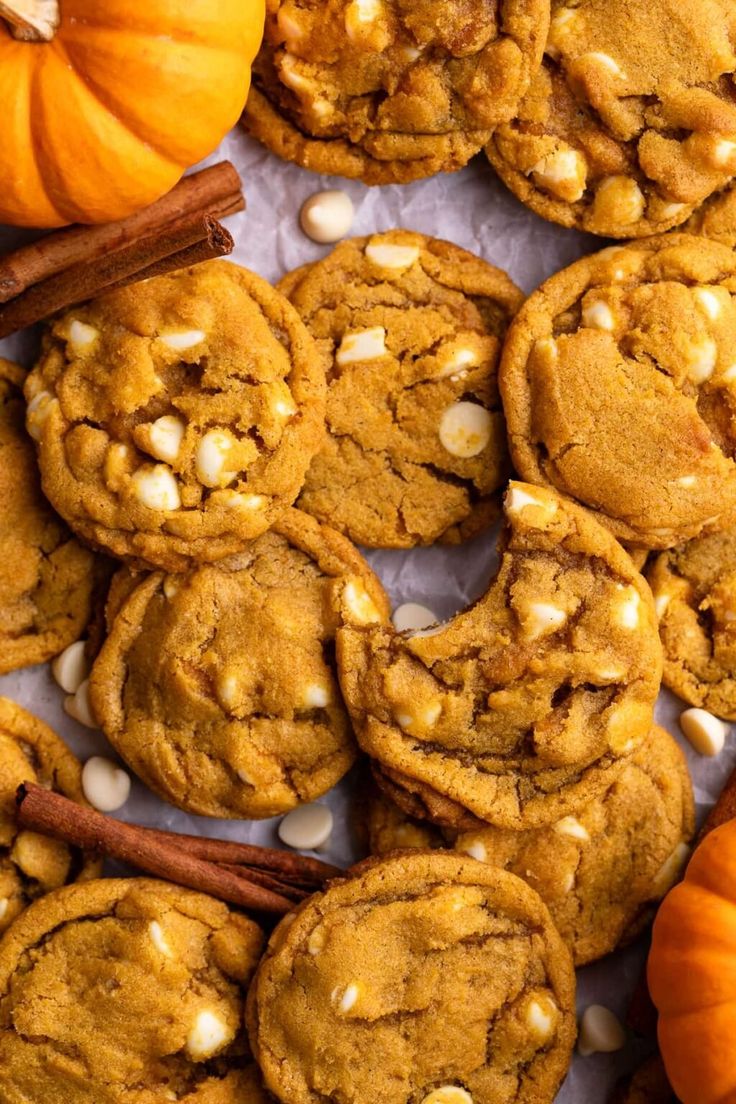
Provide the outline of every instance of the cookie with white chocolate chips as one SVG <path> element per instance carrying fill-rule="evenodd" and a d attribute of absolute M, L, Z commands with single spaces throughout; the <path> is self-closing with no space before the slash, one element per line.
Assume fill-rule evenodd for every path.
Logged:
<path fill-rule="evenodd" d="M 510 327 L 500 366 L 500 384 L 514 465 L 525 481 L 552 486 L 587 506 L 618 538 L 643 547 L 667 549 L 701 533 L 725 529 L 736 520 L 736 301 L 736 255 L 725 245 L 690 235 L 672 234 L 611 248 L 584 258 L 551 278 L 529 297 Z"/>
<path fill-rule="evenodd" d="M 180 571 L 192 563 L 214 561 L 240 550 L 246 542 L 264 532 L 296 498 L 310 460 L 323 441 L 325 380 L 314 343 L 293 308 L 277 291 L 246 269 L 219 260 L 114 292 L 56 318 L 47 332 L 41 359 L 26 381 L 28 431 L 37 440 L 44 492 L 69 524 L 88 541 L 138 565 Z"/>
<path fill-rule="evenodd" d="M 315 338 L 324 362 L 328 383 L 326 444 L 308 470 L 298 505 L 367 547 L 409 547 L 441 541 L 455 544 L 487 526 L 498 512 L 498 492 L 508 475 L 506 436 L 497 383 L 497 365 L 508 324 L 524 297 L 503 272 L 455 245 L 402 229 L 341 243 L 326 259 L 288 274 L 280 285 Z"/>
<path fill-rule="evenodd" d="M 274 816 L 323 795 L 346 773 L 357 755 L 354 738 L 337 683 L 333 637 L 343 619 L 358 624 L 387 621 L 390 606 L 380 584 L 357 550 L 342 536 L 293 508 L 238 556 L 179 575 L 118 578 L 112 590 L 111 631 L 93 668 L 90 684 L 91 703 L 106 736 L 130 766 L 160 797 L 187 811 L 210 816 L 255 818 Z"/>
<path fill-rule="evenodd" d="M 540 61 L 549 22 L 549 0 L 330 0 L 268 0 L 264 43 L 253 67 L 253 83 L 243 120 L 246 129 L 276 154 L 315 172 L 358 178 L 369 184 L 401 183 L 461 167 L 482 148 L 496 125 L 511 118 Z"/>
<path fill-rule="evenodd" d="M 408 853 L 363 863 L 348 876 L 313 897 L 276 929 L 249 992 L 247 1017 L 251 1044 L 268 1089 L 287 1104 L 550 1104 L 566 1072 L 575 1035 L 574 975 L 569 955 L 538 895 L 513 875 L 448 852 Z"/>
<path fill-rule="evenodd" d="M 361 746 L 404 790 L 425 789 L 430 818 L 457 827 L 467 822 L 468 814 L 501 827 L 524 829 L 551 824 L 604 792 L 650 732 L 661 675 L 661 651 L 651 593 L 624 550 L 586 511 L 548 490 L 512 482 L 505 503 L 506 525 L 500 540 L 500 570 L 484 596 L 445 625 L 399 635 L 388 626 L 348 626 L 338 631 L 338 663 L 341 685 Z"/>
<path fill-rule="evenodd" d="M 87 855 L 63 843 L 27 830 L 19 830 L 15 820 L 15 797 L 18 786 L 25 782 L 35 782 L 79 803 L 86 804 L 81 786 L 81 765 L 59 737 L 41 721 L 7 698 L 0 697 L 0 934 L 4 931 L 31 902 L 51 891 L 74 881 L 83 881 L 99 876 L 103 861 L 96 856 Z"/>
<path fill-rule="evenodd" d="M 649 235 L 683 224 L 695 207 L 736 175 L 736 107 L 732 91 L 736 65 L 736 25 L 732 0 L 575 0 L 552 0 L 552 19 L 544 60 L 512 122 L 497 129 L 486 149 L 488 157 L 503 180 L 526 206 L 547 219 L 609 237 L 633 238 Z"/>
<path fill-rule="evenodd" d="M 0 942 L 0 1061 L 3 1101 L 10 1104 L 33 1100 L 53 1104 L 150 1104 L 176 1100 L 188 1104 L 220 1104 L 237 1099 L 254 1104 L 267 1104 L 242 1028 L 244 993 L 262 948 L 262 933 L 255 923 L 208 896 L 159 881 L 137 878 L 99 880 L 57 891 L 30 907 Z"/>

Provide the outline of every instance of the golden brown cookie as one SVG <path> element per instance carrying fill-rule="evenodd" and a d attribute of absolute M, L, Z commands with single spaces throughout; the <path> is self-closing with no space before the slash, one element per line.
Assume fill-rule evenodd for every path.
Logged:
<path fill-rule="evenodd" d="M 462 167 L 485 144 L 494 126 L 511 118 L 540 61 L 549 22 L 549 0 L 354 0 L 268 0 L 265 39 L 253 69 L 253 84 L 243 120 L 246 129 L 273 152 L 312 171 L 362 179 L 367 184 L 401 183 Z"/>
<path fill-rule="evenodd" d="M 736 356 L 736 302 L 736 255 L 724 245 L 693 236 L 677 234 L 639 241 L 635 246 L 614 247 L 584 258 L 551 278 L 529 297 L 511 326 L 502 357 L 500 381 L 513 461 L 522 478 L 532 483 L 547 484 L 585 504 L 618 538 L 651 548 L 668 548 L 703 532 L 725 529 L 736 520 Z"/>
<path fill-rule="evenodd" d="M 37 833 L 19 829 L 15 821 L 15 797 L 18 786 L 25 782 L 35 782 L 82 804 L 86 804 L 82 790 L 80 764 L 64 743 L 49 727 L 8 698 L 0 697 L 0 933 L 4 931 L 32 901 L 51 891 L 74 881 L 85 881 L 98 876 L 102 868 L 102 860 Z"/>
<path fill-rule="evenodd" d="M 407 853 L 360 865 L 351 876 L 315 895 L 275 931 L 248 996 L 248 1022 L 251 1044 L 268 1088 L 285 1104 L 512 1104 L 550 1104 L 568 1066 L 575 1033 L 574 1003 L 575 983 L 570 957 L 538 895 L 513 875 L 447 852 Z"/>
<path fill-rule="evenodd" d="M 635 238 L 663 231 L 683 223 L 695 207 L 736 175 L 736 106 L 733 99 L 733 79 L 736 68 L 736 23 L 731 0 L 552 0 L 552 19 L 544 59 L 512 122 L 497 128 L 486 150 L 490 161 L 512 192 L 536 213 L 555 222 L 610 237 Z"/>
<path fill-rule="evenodd" d="M 325 377 L 313 342 L 291 305 L 262 279 L 231 263 L 216 261 L 134 285 L 67 312 L 50 325 L 41 359 L 26 381 L 29 432 L 37 439 L 44 490 L 61 515 L 87 540 L 135 563 L 179 571 L 196 562 L 211 562 L 240 550 L 247 541 L 265 531 L 297 496 L 310 460 L 323 442 Z"/>
<path fill-rule="evenodd" d="M 326 259 L 288 275 L 281 285 L 316 340 L 324 362 L 328 383 L 326 446 L 311 463 L 298 505 L 360 543 L 372 547 L 401 547 L 463 540 L 486 526 L 498 511 L 496 493 L 509 474 L 506 438 L 497 382 L 497 364 L 508 323 L 524 297 L 504 273 L 455 245 L 399 229 L 341 243 Z"/>
<path fill-rule="evenodd" d="M 266 1103 L 242 1028 L 243 995 L 262 948 L 262 935 L 256 924 L 210 897 L 163 882 L 137 878 L 99 880 L 57 891 L 29 908 L 0 942 L 0 1062 L 3 1104 L 37 1101 L 46 1104 L 160 1104 L 163 1100 L 193 1104 Z"/>
<path fill-rule="evenodd" d="M 584 510 L 549 490 L 512 482 L 505 501 L 506 525 L 500 541 L 500 567 L 485 596 L 446 624 L 418 632 L 396 633 L 389 625 L 347 626 L 338 632 L 338 663 L 341 685 L 362 748 L 407 791 L 424 787 L 435 800 L 429 818 L 457 827 L 469 814 L 500 827 L 522 829 L 549 825 L 603 794 L 650 731 L 661 675 L 661 651 L 650 590 L 618 542 Z"/>
<path fill-rule="evenodd" d="M 447 830 L 443 833 L 427 822 L 410 818 L 384 796 L 373 800 L 369 810 L 369 840 L 372 853 L 380 854 L 400 848 L 450 846 L 477 859 L 501 867 L 528 882 L 542 897 L 562 938 L 570 948 L 576 967 L 593 961 L 635 938 L 651 919 L 657 902 L 669 890 L 687 857 L 695 825 L 692 787 L 685 759 L 673 737 L 657 726 L 605 792 L 574 814 L 566 816 L 550 827 L 522 832 L 492 827 L 478 820 L 476 828 L 460 833 Z"/>
<path fill-rule="evenodd" d="M 724 243 L 732 248 L 736 245 L 736 186 L 732 184 L 725 189 L 714 195 L 695 211 L 683 228 L 689 233 L 701 235 Z"/>
<path fill-rule="evenodd" d="M 355 742 L 336 679 L 333 636 L 343 617 L 362 623 L 387 621 L 390 606 L 380 584 L 356 549 L 343 537 L 298 510 L 288 510 L 274 528 L 237 555 L 217 565 L 204 565 L 181 576 L 154 574 L 113 586 L 112 630 L 94 666 L 90 686 L 92 706 L 107 737 L 130 766 L 158 795 L 189 812 L 222 817 L 270 817 L 324 794 L 346 773 L 356 757 Z"/>
<path fill-rule="evenodd" d="M 3 504 L 0 522 L 0 674 L 45 661 L 61 651 L 81 635 L 91 615 L 95 575 L 93 554 L 77 542 L 63 523 L 53 512 L 41 491 L 33 446 L 24 429 L 25 407 L 21 390 L 24 374 L 20 368 L 0 358 L 0 500 Z"/>

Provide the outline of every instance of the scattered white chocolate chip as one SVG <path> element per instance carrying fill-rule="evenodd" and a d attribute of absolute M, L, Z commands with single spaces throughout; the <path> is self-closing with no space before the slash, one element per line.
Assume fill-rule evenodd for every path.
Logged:
<path fill-rule="evenodd" d="M 317 87 L 313 81 L 298 70 L 299 59 L 287 51 L 281 58 L 278 64 L 280 80 L 297 93 L 304 91 L 311 93 L 316 93 Z"/>
<path fill-rule="evenodd" d="M 723 167 L 733 160 L 736 150 L 736 142 L 726 139 L 715 139 L 712 149 L 711 159 L 713 164 L 717 167 Z"/>
<path fill-rule="evenodd" d="M 68 694 L 75 694 L 84 681 L 89 677 L 90 665 L 86 657 L 86 642 L 79 640 L 70 645 L 54 658 L 51 665 L 52 673 L 58 685 Z"/>
<path fill-rule="evenodd" d="M 0 921 L 3 920 L 7 912 L 9 906 L 9 902 L 8 898 L 0 898 Z"/>
<path fill-rule="evenodd" d="M 326 944 L 326 933 L 323 925 L 319 924 L 311 933 L 308 940 L 307 947 L 309 954 L 316 957 L 324 948 Z"/>
<path fill-rule="evenodd" d="M 347 1013 L 354 1007 L 358 999 L 360 991 L 359 986 L 354 983 L 350 983 L 343 989 L 339 986 L 333 989 L 331 996 L 333 1002 L 341 1013 Z"/>
<path fill-rule="evenodd" d="M 349 194 L 339 190 L 331 189 L 316 193 L 308 198 L 301 207 L 299 218 L 300 226 L 307 237 L 320 244 L 328 244 L 336 242 L 345 237 L 350 231 L 354 217 L 354 206 Z"/>
<path fill-rule="evenodd" d="M 558 349 L 556 340 L 553 337 L 550 336 L 537 339 L 534 344 L 534 353 L 547 359 L 554 362 L 558 357 Z"/>
<path fill-rule="evenodd" d="M 662 618 L 671 600 L 671 595 L 665 592 L 661 592 L 655 596 L 654 600 L 655 610 L 658 619 Z"/>
<path fill-rule="evenodd" d="M 413 730 L 423 731 L 434 726 L 442 713 L 442 703 L 438 701 L 433 701 L 417 707 L 412 713 L 399 711 L 395 714 L 395 718 L 400 727 L 406 730 Z"/>
<path fill-rule="evenodd" d="M 99 336 L 99 332 L 95 327 L 74 318 L 69 327 L 69 342 L 74 346 L 75 350 L 81 350 L 88 349 L 96 340 Z"/>
<path fill-rule="evenodd" d="M 587 830 L 583 824 L 573 816 L 566 816 L 555 823 L 554 830 L 557 834 L 567 836 L 582 842 L 587 842 L 591 839 Z"/>
<path fill-rule="evenodd" d="M 303 704 L 307 709 L 325 708 L 331 701 L 330 687 L 316 683 L 307 685 L 303 697 Z"/>
<path fill-rule="evenodd" d="M 163 581 L 162 587 L 164 595 L 170 601 L 178 592 L 180 588 L 180 577 L 172 575 L 167 575 Z"/>
<path fill-rule="evenodd" d="M 195 455 L 195 466 L 198 479 L 204 486 L 212 488 L 223 487 L 237 478 L 238 470 L 230 470 L 226 468 L 228 456 L 233 447 L 234 441 L 231 435 L 224 430 L 214 429 L 208 431 L 201 439 L 197 447 Z"/>
<path fill-rule="evenodd" d="M 57 402 L 49 392 L 44 390 L 37 393 L 28 403 L 26 413 L 26 427 L 29 434 L 36 441 L 40 440 L 42 429 L 51 411 L 52 403 Z"/>
<path fill-rule="evenodd" d="M 644 196 L 635 180 L 625 175 L 616 175 L 603 178 L 598 186 L 593 205 L 594 217 L 624 225 L 628 225 L 637 221 L 643 216 L 646 203 Z"/>
<path fill-rule="evenodd" d="M 148 446 L 147 451 L 157 459 L 170 463 L 174 462 L 178 459 L 185 430 L 185 424 L 181 419 L 173 415 L 164 415 L 155 420 L 148 428 Z"/>
<path fill-rule="evenodd" d="M 540 999 L 534 999 L 529 1002 L 526 1011 L 526 1022 L 528 1027 L 540 1041 L 547 1041 L 553 1033 L 558 1016 L 557 1006 L 551 998 L 546 996 Z"/>
<path fill-rule="evenodd" d="M 736 364 L 732 364 L 722 372 L 719 378 L 721 382 L 729 383 L 736 379 Z"/>
<path fill-rule="evenodd" d="M 444 1085 L 433 1090 L 423 1098 L 421 1104 L 473 1104 L 473 1099 L 470 1093 L 461 1087 L 452 1085 Z"/>
<path fill-rule="evenodd" d="M 196 329 L 185 331 L 175 331 L 159 335 L 160 342 L 175 351 L 182 351 L 190 349 L 200 344 L 204 341 L 206 336 L 203 331 Z"/>
<path fill-rule="evenodd" d="M 716 290 L 706 287 L 696 287 L 693 291 L 693 297 L 709 319 L 715 320 L 721 315 L 723 307 L 721 302 L 721 298 Z M 727 291 L 725 296 L 729 298 Z"/>
<path fill-rule="evenodd" d="M 393 613 L 392 620 L 397 632 L 411 631 L 424 629 L 438 622 L 438 617 L 429 608 L 417 603 L 408 602 L 400 605 Z"/>
<path fill-rule="evenodd" d="M 565 610 L 551 603 L 541 602 L 534 602 L 529 604 L 526 617 L 524 621 L 524 627 L 527 635 L 533 639 L 556 631 L 567 619 L 567 614 Z"/>
<path fill-rule="evenodd" d="M 554 59 L 558 59 L 562 51 L 562 43 L 566 34 L 572 29 L 572 24 L 576 16 L 575 10 L 570 8 L 562 7 L 553 15 L 545 48 L 545 53 Z"/>
<path fill-rule="evenodd" d="M 227 710 L 232 709 L 238 701 L 239 681 L 236 673 L 227 668 L 219 673 L 216 680 L 216 692 L 218 700 L 222 707 Z"/>
<path fill-rule="evenodd" d="M 68 715 L 86 727 L 94 729 L 99 728 L 91 707 L 89 691 L 89 679 L 84 679 L 80 684 L 72 696 L 67 697 L 64 701 L 64 708 Z"/>
<path fill-rule="evenodd" d="M 625 1032 L 618 1018 L 607 1008 L 601 1005 L 595 1004 L 588 1006 L 581 1017 L 578 1041 L 578 1050 L 582 1057 L 586 1057 L 596 1053 L 611 1053 L 622 1049 L 626 1040 Z"/>
<path fill-rule="evenodd" d="M 171 511 L 178 510 L 181 504 L 178 482 L 169 468 L 164 463 L 152 466 L 148 465 L 142 467 L 134 473 L 131 480 L 134 493 L 139 502 L 148 509 L 163 511 Z"/>
<path fill-rule="evenodd" d="M 91 806 L 102 812 L 114 812 L 126 803 L 130 794 L 131 782 L 130 776 L 109 759 L 99 756 L 92 756 L 85 764 L 82 771 L 82 786 L 85 797 Z"/>
<path fill-rule="evenodd" d="M 274 394 L 272 398 L 271 408 L 274 415 L 279 418 L 285 420 L 294 416 L 297 412 L 298 408 L 288 387 L 283 383 L 274 390 Z"/>
<path fill-rule="evenodd" d="M 598 300 L 596 301 L 588 301 L 584 307 L 582 313 L 582 320 L 584 325 L 588 327 L 604 330 L 609 332 L 615 330 L 615 321 L 610 307 L 604 301 Z"/>
<path fill-rule="evenodd" d="M 626 79 L 624 72 L 616 61 L 609 55 L 605 53 L 597 51 L 591 51 L 581 56 L 578 60 L 585 61 L 592 61 L 604 68 L 614 75 L 618 76 L 622 79 Z"/>
<path fill-rule="evenodd" d="M 720 754 L 724 747 L 726 735 L 726 727 L 721 720 L 709 712 L 701 708 L 689 708 L 682 712 L 679 719 L 680 726 L 685 736 L 696 751 L 701 755 L 711 757 Z"/>
<path fill-rule="evenodd" d="M 618 584 L 618 590 L 622 593 L 616 605 L 616 616 L 619 624 L 624 628 L 634 630 L 639 626 L 640 620 L 639 608 L 641 603 L 641 598 L 635 587 Z"/>
<path fill-rule="evenodd" d="M 693 486 L 697 483 L 697 478 L 693 475 L 689 475 L 681 477 L 677 480 L 678 485 L 685 488 L 689 488 Z"/>
<path fill-rule="evenodd" d="M 203 1010 L 198 1013 L 187 1037 L 186 1048 L 188 1054 L 194 1061 L 203 1061 L 213 1056 L 231 1041 L 233 1033 L 223 1019 L 211 1010 Z"/>
<path fill-rule="evenodd" d="M 284 817 L 278 826 L 278 835 L 282 842 L 290 847 L 301 850 L 314 850 L 324 846 L 333 831 L 333 815 L 328 806 L 321 804 L 307 804 L 295 808 Z"/>
<path fill-rule="evenodd" d="M 336 362 L 340 367 L 358 362 L 375 359 L 385 356 L 387 352 L 385 341 L 386 331 L 384 327 L 378 326 L 362 331 L 345 334 L 336 353 Z"/>
<path fill-rule="evenodd" d="M 654 895 L 662 896 L 672 887 L 679 877 L 691 853 L 690 847 L 685 842 L 680 842 L 662 865 L 656 875 L 653 884 Z"/>
<path fill-rule="evenodd" d="M 164 935 L 163 929 L 158 921 L 154 920 L 148 924 L 148 933 L 150 938 L 157 950 L 167 958 L 173 958 L 173 952 L 171 947 Z"/>
<path fill-rule="evenodd" d="M 712 376 L 716 366 L 718 352 L 716 343 L 712 338 L 705 336 L 697 340 L 691 341 L 688 356 L 688 376 L 694 383 L 702 383 L 706 381 Z"/>
<path fill-rule="evenodd" d="M 365 255 L 370 262 L 379 268 L 397 273 L 406 270 L 416 262 L 420 253 L 419 247 L 414 245 L 402 245 L 378 240 L 368 244 L 365 249 Z"/>
<path fill-rule="evenodd" d="M 382 0 L 351 0 L 346 9 L 345 16 L 345 27 L 349 39 L 354 40 L 361 38 L 366 30 L 379 19 L 383 9 Z"/>
<path fill-rule="evenodd" d="M 467 374 L 465 369 L 477 366 L 480 362 L 478 354 L 474 349 L 461 345 L 451 344 L 439 350 L 438 357 L 439 370 L 435 378 L 455 377 L 462 378 Z"/>
<path fill-rule="evenodd" d="M 245 509 L 250 511 L 254 511 L 263 508 L 266 502 L 266 498 L 261 495 L 245 492 L 238 492 L 231 490 L 216 491 L 211 497 L 211 500 L 222 505 L 228 509 Z"/>
<path fill-rule="evenodd" d="M 491 415 L 487 409 L 475 402 L 462 401 L 447 407 L 440 418 L 439 437 L 442 445 L 450 454 L 459 458 L 472 458 L 481 453 L 487 446 L 491 438 L 492 422 Z"/>
<path fill-rule="evenodd" d="M 682 203 L 671 202 L 673 203 L 668 203 L 661 207 L 660 212 L 660 220 L 669 220 L 677 217 L 686 209 L 687 205 Z"/>
<path fill-rule="evenodd" d="M 345 602 L 352 617 L 360 624 L 374 623 L 380 620 L 380 614 L 369 594 L 361 583 L 354 580 L 348 580 L 344 588 L 343 594 Z"/>
<path fill-rule="evenodd" d="M 546 523 L 557 513 L 557 503 L 552 497 L 538 496 L 516 484 L 512 484 L 505 498 L 505 511 L 508 517 L 515 517 L 519 515 L 528 507 L 535 507 L 544 512 Z"/>
<path fill-rule="evenodd" d="M 465 845 L 461 848 L 462 852 L 481 862 L 486 862 L 488 857 L 486 848 L 482 841 L 475 840 Z"/>
<path fill-rule="evenodd" d="M 568 202 L 577 202 L 584 194 L 587 182 L 587 161 L 579 151 L 572 149 L 564 149 L 547 154 L 528 171 L 534 177 L 537 184 Z"/>

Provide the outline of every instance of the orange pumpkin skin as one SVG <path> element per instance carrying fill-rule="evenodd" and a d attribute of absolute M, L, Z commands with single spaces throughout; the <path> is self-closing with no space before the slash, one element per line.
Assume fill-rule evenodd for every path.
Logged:
<path fill-rule="evenodd" d="M 682 1104 L 736 1104 L 736 821 L 731 821 L 709 834 L 693 854 L 683 882 L 665 898 L 655 921 L 648 971 L 649 990 L 659 1013 L 659 1044 L 670 1081 Z"/>
<path fill-rule="evenodd" d="M 211 153 L 238 119 L 248 94 L 251 63 L 260 45 L 265 17 L 263 0 L 60 0 L 61 24 L 51 43 L 16 42 L 0 19 L 0 102 L 2 109 L 0 152 L 0 222 L 21 226 L 52 227 L 74 222 L 95 223 L 123 218 L 167 193 L 188 168 Z"/>

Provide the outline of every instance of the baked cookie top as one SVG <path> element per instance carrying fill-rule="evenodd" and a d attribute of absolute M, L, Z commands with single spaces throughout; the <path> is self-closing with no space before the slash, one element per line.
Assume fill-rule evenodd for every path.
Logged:
<path fill-rule="evenodd" d="M 126 597 L 116 585 L 112 593 L 117 609 L 108 638 L 94 666 L 90 686 L 92 705 L 107 737 L 132 768 L 162 798 L 193 813 L 223 817 L 271 817 L 324 794 L 346 773 L 356 757 L 355 742 L 337 682 L 334 658 L 334 633 L 344 617 L 362 623 L 387 621 L 389 604 L 378 580 L 355 548 L 343 537 L 298 510 L 288 510 L 277 524 L 238 555 L 216 565 L 204 565 L 179 577 L 155 573 L 138 581 Z"/>
<path fill-rule="evenodd" d="M 736 247 L 736 186 L 732 183 L 722 191 L 714 195 L 695 211 L 683 227 L 686 232 L 701 235 L 721 242 L 732 248 Z"/>
<path fill-rule="evenodd" d="M 512 875 L 454 854 L 407 853 L 360 865 L 352 877 L 332 883 L 325 893 L 316 894 L 276 930 L 248 995 L 248 1021 L 251 1043 L 268 1088 L 288 1104 L 374 1104 L 408 1104 L 550 1104 L 566 1071 L 575 1034 L 573 970 L 568 953 L 538 895 Z"/>
<path fill-rule="evenodd" d="M 60 890 L 32 906 L 13 926 L 0 945 L 0 1061 L 6 1100 L 62 1101 L 67 1104 L 154 1104 L 164 1100 L 217 1104 L 236 1099 L 264 1103 L 242 1029 L 244 991 L 260 954 L 263 936 L 255 923 L 211 898 L 164 882 L 136 878 L 100 880 Z"/>
<path fill-rule="evenodd" d="M 24 374 L 18 366 L 0 358 L 0 499 L 3 505 L 0 521 L 0 606 L 2 613 L 0 632 L 0 674 L 46 661 L 80 637 L 90 618 L 94 585 L 94 555 L 77 542 L 63 523 L 53 512 L 41 491 L 33 445 L 24 429 L 25 407 L 21 390 Z"/>
<path fill-rule="evenodd" d="M 312 340 L 290 304 L 263 280 L 239 266 L 217 260 L 126 288 L 65 313 L 49 326 L 41 358 L 26 382 L 29 433 L 37 439 L 44 491 L 61 514 L 85 539 L 135 563 L 179 572 L 194 562 L 212 562 L 238 550 L 269 527 L 297 495 L 310 460 L 323 441 L 325 378 Z"/>
<path fill-rule="evenodd" d="M 736 517 L 735 413 L 736 409 L 736 302 L 736 258 L 730 248 L 704 238 L 677 233 L 608 249 L 579 261 L 546 281 L 525 303 L 510 328 L 501 361 L 500 382 L 513 462 L 523 479 L 550 485 L 586 505 L 620 539 L 651 548 L 667 548 L 703 532 L 726 528 Z"/>
<path fill-rule="evenodd" d="M 387 625 L 346 626 L 337 633 L 340 682 L 362 748 L 383 767 L 430 789 L 448 808 L 433 818 L 460 824 L 468 812 L 497 826 L 520 829 L 549 825 L 602 793 L 649 733 L 661 675 L 661 651 L 650 590 L 620 545 L 584 510 L 549 490 L 512 482 L 505 501 L 506 526 L 500 541 L 500 567 L 485 596 L 444 625 L 400 635 Z"/>
<path fill-rule="evenodd" d="M 462 540 L 486 526 L 498 510 L 496 493 L 508 475 L 506 435 L 497 382 L 497 365 L 506 328 L 524 296 L 504 273 L 457 246 L 402 229 L 344 242 L 322 261 L 289 274 L 280 285 L 311 332 L 322 355 L 328 382 L 327 415 L 328 438 L 323 449 L 311 463 L 298 505 L 362 544 L 372 547 L 401 547 Z"/>
<path fill-rule="evenodd" d="M 607 790 L 573 815 L 568 815 L 549 827 L 520 832 L 477 823 L 477 827 L 460 833 L 447 830 L 443 833 L 428 822 L 411 818 L 389 800 L 379 796 L 369 809 L 369 835 L 371 852 L 379 854 L 399 848 L 448 846 L 517 875 L 538 892 L 549 909 L 556 927 L 571 951 L 576 967 L 594 961 L 637 936 L 653 915 L 655 905 L 672 886 L 689 854 L 688 844 L 694 831 L 694 803 L 687 763 L 675 740 L 664 730 L 655 726 L 647 740 L 631 758 Z"/>
<path fill-rule="evenodd" d="M 658 556 L 649 566 L 647 574 L 654 596 L 664 654 L 664 682 L 678 695 L 693 705 L 702 707 L 726 719 L 736 720 L 736 529 L 698 538 Z"/>
<path fill-rule="evenodd" d="M 253 67 L 253 83 L 244 118 L 246 129 L 278 155 L 314 171 L 361 179 L 368 184 L 400 183 L 462 167 L 485 143 L 496 125 L 511 118 L 540 61 L 549 22 L 549 0 L 331 0 L 268 0 L 264 43 Z"/>
<path fill-rule="evenodd" d="M 82 804 L 86 804 L 82 791 L 80 763 L 60 738 L 45 724 L 9 699 L 0 696 L 0 934 L 4 931 L 33 900 L 70 882 L 87 880 L 98 876 L 102 867 L 102 860 L 38 833 L 18 828 L 15 819 L 15 797 L 18 786 L 25 782 L 35 782 Z"/>
<path fill-rule="evenodd" d="M 730 0 L 575 0 L 552 0 L 552 19 L 543 62 L 513 121 L 497 129 L 487 147 L 487 155 L 503 180 L 528 207 L 549 220 L 606 236 L 632 238 L 661 232 L 684 222 L 695 207 L 736 175 L 736 108 L 732 81 L 736 67 L 736 21 Z"/>

